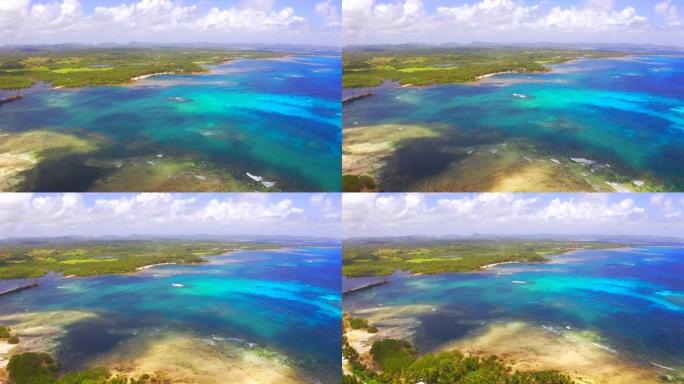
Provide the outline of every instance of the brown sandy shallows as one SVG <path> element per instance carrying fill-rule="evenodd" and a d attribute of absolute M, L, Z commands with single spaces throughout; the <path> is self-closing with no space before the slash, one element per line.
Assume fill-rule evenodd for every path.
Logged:
<path fill-rule="evenodd" d="M 14 314 L 0 317 L 0 324 L 10 327 L 12 334 L 18 336 L 20 341 L 18 345 L 0 344 L 0 379 L 7 375 L 5 368 L 10 358 L 13 354 L 26 352 L 41 352 L 54 353 L 58 344 L 58 340 L 65 334 L 65 327 L 82 320 L 95 317 L 94 313 L 78 311 L 52 311 L 48 312 L 35 312 Z"/>
<path fill-rule="evenodd" d="M 359 354 L 364 365 L 378 370 L 370 354 L 370 350 L 374 341 L 386 339 L 401 339 L 412 340 L 415 330 L 420 324 L 416 317 L 417 314 L 429 313 L 436 309 L 434 306 L 426 305 L 408 305 L 397 307 L 377 307 L 359 310 L 355 310 L 351 316 L 365 318 L 369 324 L 378 328 L 378 333 L 370 333 L 365 329 L 351 329 L 348 323 L 348 319 L 345 313 L 345 320 L 343 324 L 345 334 L 349 343 Z"/>
<path fill-rule="evenodd" d="M 74 135 L 44 130 L 36 130 L 19 133 L 0 132 L 0 191 L 14 191 L 23 180 L 21 174 L 35 167 L 39 162 L 47 157 L 53 157 L 63 155 L 88 153 L 96 151 L 100 144 L 101 138 L 91 135 L 78 137 Z"/>
<path fill-rule="evenodd" d="M 307 383 L 308 381 L 282 360 L 270 353 L 265 353 L 260 349 L 247 349 L 223 342 L 202 339 L 191 334 L 169 333 L 168 334 L 139 336 L 119 347 L 106 356 L 97 359 L 90 364 L 94 366 L 107 366 L 115 373 L 132 377 L 137 377 L 145 373 L 153 373 L 172 378 L 173 382 L 179 384 L 222 384 L 228 382 L 238 384 L 246 383 L 265 384 L 284 384 Z"/>
<path fill-rule="evenodd" d="M 619 176 L 610 165 L 580 163 L 587 160 L 578 155 L 549 154 L 544 152 L 529 140 L 517 139 L 502 141 L 496 134 L 488 135 L 483 131 L 470 139 L 466 136 L 455 138 L 450 136 L 463 134 L 441 127 L 393 124 L 344 128 L 343 157 L 343 174 L 367 175 L 379 182 L 381 191 L 407 190 L 429 192 L 455 191 L 520 192 L 554 192 L 565 191 L 588 192 L 620 192 L 638 190 L 655 185 L 649 180 L 634 181 L 639 185 L 630 182 L 610 182 Z M 410 144 L 431 138 L 430 145 L 435 145 L 434 151 L 453 159 L 445 168 L 437 174 L 413 180 L 405 180 L 406 172 L 397 156 L 399 150 Z M 476 145 L 459 145 L 458 142 L 473 142 L 473 140 L 481 142 Z"/>
<path fill-rule="evenodd" d="M 483 191 L 498 192 L 503 191 L 512 192 L 595 191 L 613 191 L 601 177 L 566 158 L 540 155 L 530 144 L 512 139 L 512 141 L 496 145 L 484 145 L 466 149 L 466 156 L 438 175 L 423 179 L 415 184 L 415 189 L 423 191 Z"/>
<path fill-rule="evenodd" d="M 293 368 L 278 354 L 262 348 L 244 348 L 228 342 L 201 339 L 194 335 L 183 333 L 156 333 L 138 335 L 120 345 L 113 351 L 106 355 L 85 363 L 92 367 L 105 366 L 114 373 L 134 377 L 144 374 L 160 373 L 178 384 L 222 384 L 228 382 L 234 383 L 279 384 L 309 383 L 310 381 Z M 0 317 L 0 323 L 9 326 L 20 339 L 18 346 L 6 347 L 0 343 L 0 378 L 7 374 L 4 367 L 12 354 L 26 352 L 46 352 L 54 355 L 60 339 L 65 333 L 66 327 L 77 322 L 98 316 L 94 313 L 75 311 L 54 311 L 22 313 Z"/>
<path fill-rule="evenodd" d="M 385 158 L 391 156 L 403 141 L 429 137 L 438 137 L 439 133 L 432 129 L 420 126 L 391 124 L 348 128 L 343 130 L 343 145 L 342 166 L 343 174 L 368 175 L 377 179 L 380 171 L 385 164 Z"/>
<path fill-rule="evenodd" d="M 212 167 L 202 162 L 188 158 L 176 158 L 160 154 L 153 156 L 121 159 L 107 162 L 97 162 L 95 165 L 114 169 L 111 173 L 96 182 L 91 189 L 92 192 L 104 192 L 127 191 L 133 187 L 139 192 L 152 191 L 160 192 L 165 191 L 181 192 L 186 191 L 252 191 L 265 189 L 260 185 L 246 180 L 239 180 L 225 170 Z"/>
<path fill-rule="evenodd" d="M 570 374 L 578 383 L 595 384 L 644 384 L 659 383 L 659 371 L 653 367 L 646 367 L 630 361 L 592 341 L 592 338 L 575 331 L 551 331 L 522 322 L 511 322 L 504 324 L 489 325 L 478 335 L 445 344 L 439 350 L 457 349 L 469 355 L 485 356 L 496 355 L 515 369 L 524 371 L 539 370 L 555 370 Z"/>

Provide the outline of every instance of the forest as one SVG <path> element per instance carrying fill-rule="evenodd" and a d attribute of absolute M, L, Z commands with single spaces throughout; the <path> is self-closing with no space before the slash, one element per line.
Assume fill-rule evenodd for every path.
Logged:
<path fill-rule="evenodd" d="M 208 72 L 207 65 L 215 65 L 239 59 L 262 58 L 276 58 L 288 55 L 287 53 L 234 50 L 174 48 L 89 48 L 64 50 L 55 49 L 33 50 L 0 50 L 0 90 L 16 90 L 28 88 L 39 82 L 48 83 L 55 87 L 79 87 L 93 85 L 108 85 L 128 83 L 137 77 L 159 73 L 187 74 Z"/>
<path fill-rule="evenodd" d="M 186 264 L 207 262 L 205 256 L 219 255 L 238 250 L 279 248 L 280 245 L 265 243 L 183 241 L 170 240 L 166 241 L 134 241 L 89 241 L 85 242 L 37 244 L 33 243 L 0 243 L 0 279 L 38 278 L 49 272 L 56 272 L 66 275 L 83 276 L 128 273 L 147 265 L 166 263 Z"/>
<path fill-rule="evenodd" d="M 437 240 L 430 239 L 410 242 L 396 242 L 392 240 L 346 242 L 343 249 L 343 275 L 349 277 L 375 276 L 388 275 L 400 270 L 412 273 L 431 274 L 476 271 L 487 265 L 506 262 L 541 263 L 549 261 L 547 255 L 559 255 L 579 249 L 603 249 L 623 247 L 627 244 L 594 242 L 564 241 L 486 240 Z"/>
<path fill-rule="evenodd" d="M 525 73 L 546 72 L 550 71 L 549 65 L 564 63 L 573 60 L 587 58 L 602 58 L 623 57 L 630 53 L 610 51 L 549 49 L 513 48 L 445 48 L 439 47 L 419 48 L 389 47 L 371 49 L 365 48 L 354 48 L 343 50 L 343 88 L 360 88 L 377 86 L 386 81 L 397 82 L 402 85 L 422 86 L 436 84 L 471 82 L 490 74 L 510 72 Z"/>

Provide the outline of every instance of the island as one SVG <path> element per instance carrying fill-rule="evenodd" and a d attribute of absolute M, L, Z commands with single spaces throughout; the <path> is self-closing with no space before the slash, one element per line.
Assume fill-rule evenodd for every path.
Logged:
<path fill-rule="evenodd" d="M 66 276 L 78 277 L 99 275 L 129 273 L 160 265 L 177 264 L 199 264 L 207 262 L 206 256 L 225 254 L 241 250 L 276 249 L 283 246 L 276 244 L 260 243 L 183 241 L 169 241 L 129 240 L 127 241 L 97 241 L 56 243 L 52 242 L 42 244 L 20 242 L 16 243 L 3 243 L 0 247 L 0 279 L 33 279 L 41 277 L 50 272 L 60 273 Z"/>
<path fill-rule="evenodd" d="M 384 240 L 380 241 L 351 239 L 346 242 L 343 251 L 343 275 L 347 277 L 380 276 L 390 275 L 397 271 L 404 271 L 414 274 L 433 274 L 476 271 L 508 263 L 543 263 L 549 261 L 548 255 L 558 255 L 584 249 L 609 249 L 625 247 L 629 244 L 622 243 L 557 241 L 488 240 L 436 240 L 432 239 L 420 240 L 405 239 L 401 241 L 393 240 Z"/>
<path fill-rule="evenodd" d="M 241 59 L 256 59 L 279 58 L 290 55 L 290 53 L 261 51 L 170 47 L 166 48 L 133 48 L 129 47 L 119 48 L 65 48 L 49 46 L 42 48 L 26 50 L 16 49 L 0 49 L 0 90 L 18 90 L 32 87 L 39 82 L 48 83 L 55 87 L 73 88 L 97 85 L 110 85 L 130 83 L 153 75 L 168 74 L 192 74 L 209 72 L 206 65 L 216 65 Z"/>
<path fill-rule="evenodd" d="M 616 51 L 555 49 L 536 48 L 496 47 L 492 48 L 478 47 L 415 47 L 401 46 L 362 47 L 348 47 L 343 51 L 343 88 L 365 88 L 377 86 L 387 81 L 397 82 L 405 86 L 422 86 L 440 84 L 473 82 L 499 74 L 514 73 L 541 73 L 550 71 L 549 65 L 565 63 L 574 60 L 583 59 L 624 57 L 631 53 Z"/>

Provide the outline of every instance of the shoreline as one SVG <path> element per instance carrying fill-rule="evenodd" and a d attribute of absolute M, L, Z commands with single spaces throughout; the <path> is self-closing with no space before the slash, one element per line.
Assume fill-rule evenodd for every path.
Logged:
<path fill-rule="evenodd" d="M 481 271 L 501 265 L 514 264 L 530 265 L 541 264 L 545 264 L 553 262 L 555 257 L 561 257 L 573 253 L 585 250 L 606 250 L 629 249 L 639 245 L 629 244 L 622 244 L 618 243 L 619 246 L 609 246 L 597 248 L 591 248 L 575 247 L 568 249 L 542 255 L 547 259 L 543 261 L 505 261 L 483 265 L 471 270 L 465 271 L 453 271 L 430 273 L 419 272 L 415 273 L 402 269 L 396 269 L 388 274 L 365 275 L 357 276 L 350 276 L 343 273 L 342 277 L 347 279 L 362 278 L 379 278 L 393 275 L 398 272 L 404 272 L 409 274 L 413 277 L 452 274 L 465 274 L 481 272 Z M 642 246 L 649 247 L 653 245 L 643 244 Z M 610 245 L 610 243 L 605 244 Z"/>
<path fill-rule="evenodd" d="M 177 265 L 177 263 L 173 262 L 166 262 L 164 263 L 159 263 L 147 265 L 139 267 L 136 267 L 137 272 L 138 271 L 142 271 L 159 266 L 170 265 Z"/>
<path fill-rule="evenodd" d="M 579 57 L 567 60 L 559 63 L 547 64 L 544 66 L 545 70 L 533 71 L 519 71 L 513 70 L 488 73 L 477 76 L 472 80 L 460 82 L 445 82 L 421 85 L 407 84 L 401 84 L 397 82 L 396 87 L 401 88 L 422 88 L 435 86 L 456 85 L 462 84 L 467 85 L 475 85 L 480 83 L 480 81 L 492 78 L 498 75 L 509 74 L 534 74 L 555 73 L 557 66 L 563 65 L 585 60 L 623 60 L 631 58 L 649 56 L 653 55 L 660 56 L 667 56 L 684 57 L 684 54 L 680 55 L 662 55 L 643 53 L 645 54 L 632 53 L 624 56 L 587 58 L 588 57 Z M 379 85 L 372 85 L 349 87 L 343 87 L 343 89 L 358 89 L 375 88 L 383 85 L 387 83 L 394 83 L 394 81 L 383 79 L 383 83 Z"/>

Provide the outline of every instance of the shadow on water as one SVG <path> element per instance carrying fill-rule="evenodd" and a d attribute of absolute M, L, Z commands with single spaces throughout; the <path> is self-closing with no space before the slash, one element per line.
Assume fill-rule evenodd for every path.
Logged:
<path fill-rule="evenodd" d="M 19 188 L 23 191 L 58 192 L 80 192 L 88 190 L 94 183 L 99 178 L 103 177 L 108 171 L 102 168 L 88 165 L 86 163 L 87 158 L 82 155 L 67 155 L 67 156 L 45 160 L 41 162 L 34 168 L 21 174 L 25 178 Z"/>
<path fill-rule="evenodd" d="M 428 138 L 420 138 L 407 143 L 396 151 L 394 155 L 390 158 L 381 177 L 383 181 L 383 189 L 390 191 L 401 190 L 407 190 L 413 183 L 423 178 L 439 174 L 445 170 L 453 161 L 457 160 L 461 156 L 445 152 L 442 148 L 443 144 L 442 139 Z"/>
<path fill-rule="evenodd" d="M 76 323 L 66 327 L 66 333 L 60 341 L 56 354 L 57 359 L 65 371 L 73 371 L 87 368 L 90 361 L 93 357 L 112 351 L 119 345 L 136 336 L 134 332 L 125 331 L 129 322 L 126 318 L 112 314 L 108 314 L 106 318 L 87 319 Z"/>

